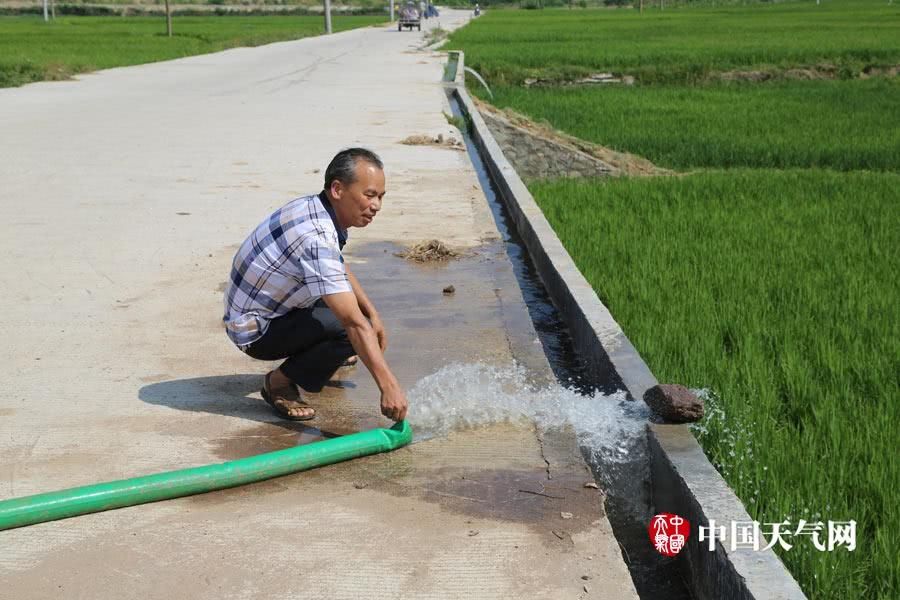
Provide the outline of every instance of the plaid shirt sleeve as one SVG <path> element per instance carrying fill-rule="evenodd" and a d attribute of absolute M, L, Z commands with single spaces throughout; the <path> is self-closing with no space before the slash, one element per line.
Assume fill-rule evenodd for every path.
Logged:
<path fill-rule="evenodd" d="M 312 236 L 302 244 L 302 248 L 296 261 L 297 266 L 303 278 L 303 282 L 309 289 L 311 296 L 316 297 L 332 294 L 347 292 L 352 292 L 352 288 L 343 265 L 341 253 L 336 240 L 331 240 L 324 236 Z"/>

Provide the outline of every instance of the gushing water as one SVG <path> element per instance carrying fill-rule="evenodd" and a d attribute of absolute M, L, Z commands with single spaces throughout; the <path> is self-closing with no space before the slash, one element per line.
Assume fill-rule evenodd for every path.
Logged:
<path fill-rule="evenodd" d="M 451 431 L 499 423 L 533 423 L 541 432 L 570 426 L 574 429 L 579 444 L 594 464 L 624 463 L 634 461 L 635 441 L 645 437 L 644 427 L 650 414 L 644 403 L 626 400 L 624 393 L 609 395 L 597 393 L 586 395 L 557 384 L 539 386 L 530 382 L 525 368 L 515 364 L 503 367 L 480 364 L 451 364 L 422 379 L 409 391 L 410 411 L 408 418 L 415 428 L 417 440 L 446 435 Z"/>

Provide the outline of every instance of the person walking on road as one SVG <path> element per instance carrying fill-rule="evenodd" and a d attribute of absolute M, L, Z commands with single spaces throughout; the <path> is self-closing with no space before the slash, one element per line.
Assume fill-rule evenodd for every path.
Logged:
<path fill-rule="evenodd" d="M 314 419 L 316 411 L 305 402 L 300 391 L 319 392 L 337 369 L 358 357 L 369 370 L 381 392 L 381 413 L 396 422 L 405 419 L 408 403 L 404 392 L 384 357 L 387 341 L 385 328 L 375 307 L 341 255 L 350 227 L 368 227 L 382 207 L 386 187 L 382 160 L 374 153 L 363 148 L 351 148 L 337 153 L 325 171 L 324 189 L 320 193 L 296 198 L 269 215 L 245 240 L 234 257 L 224 299 L 226 335 L 242 351 L 252 358 L 267 361 L 285 359 L 281 366 L 265 375 L 262 390 L 263 399 L 282 417 L 293 421 Z"/>

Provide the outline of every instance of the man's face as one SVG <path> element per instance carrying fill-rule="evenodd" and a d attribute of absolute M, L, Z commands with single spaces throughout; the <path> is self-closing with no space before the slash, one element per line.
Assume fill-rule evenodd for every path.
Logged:
<path fill-rule="evenodd" d="M 383 198 L 385 194 L 385 177 L 383 171 L 376 166 L 366 161 L 360 160 L 355 166 L 356 182 L 346 186 L 339 181 L 332 182 L 331 193 L 336 214 L 340 223 L 344 228 L 353 227 L 364 227 L 371 223 L 377 212 L 381 210 Z"/>

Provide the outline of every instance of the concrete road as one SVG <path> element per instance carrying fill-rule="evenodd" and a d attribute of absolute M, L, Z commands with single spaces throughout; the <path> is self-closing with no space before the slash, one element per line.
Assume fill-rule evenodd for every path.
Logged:
<path fill-rule="evenodd" d="M 536 381 L 551 377 L 468 155 L 454 148 L 400 144 L 408 135 L 459 135 L 441 113 L 450 112 L 440 83 L 444 57 L 423 49 L 423 35 L 385 26 L 80 76 L 77 81 L 44 83 L 0 91 L 0 241 L 6 351 L 0 366 L 0 499 L 226 460 L 386 424 L 379 414 L 377 391 L 364 368 L 342 373 L 326 391 L 311 398 L 320 415 L 308 425 L 279 421 L 258 398 L 261 376 L 271 365 L 250 360 L 228 344 L 221 325 L 222 291 L 233 253 L 250 230 L 270 211 L 297 195 L 320 191 L 324 166 L 338 149 L 363 144 L 379 152 L 386 163 L 388 190 L 384 212 L 366 230 L 352 230 L 347 255 L 385 318 L 391 341 L 388 357 L 403 384 L 410 387 L 450 363 L 525 364 Z M 494 425 L 416 443 L 406 449 L 246 487 L 0 532 L 0 595 L 23 598 L 253 598 L 538 598 L 637 597 L 596 491 L 582 485 L 591 478 L 568 435 L 543 440 L 531 428 Z M 441 265 L 414 265 L 394 255 L 404 246 L 434 237 L 466 251 L 464 259 Z M 446 11 L 439 22 L 446 30 L 463 24 L 468 14 Z M 455 284 L 455 296 L 440 293 L 446 284 Z"/>

